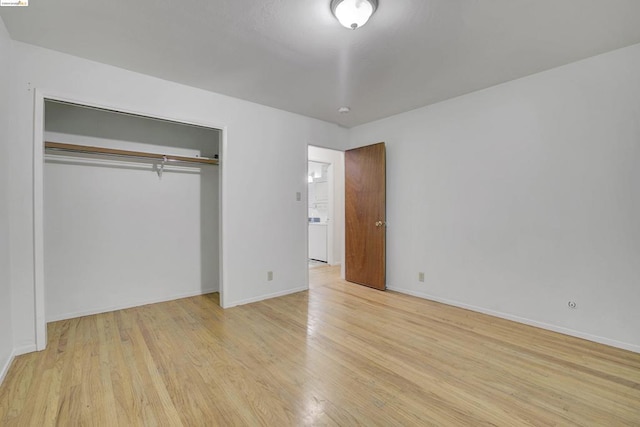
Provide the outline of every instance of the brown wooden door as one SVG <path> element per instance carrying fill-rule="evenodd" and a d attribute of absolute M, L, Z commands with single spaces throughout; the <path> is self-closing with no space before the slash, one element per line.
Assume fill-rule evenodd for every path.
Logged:
<path fill-rule="evenodd" d="M 386 172 L 385 149 L 384 142 L 368 146 L 345 151 L 345 276 L 348 281 L 382 290 L 386 288 L 385 274 L 386 270 L 385 244 L 386 238 Z"/>

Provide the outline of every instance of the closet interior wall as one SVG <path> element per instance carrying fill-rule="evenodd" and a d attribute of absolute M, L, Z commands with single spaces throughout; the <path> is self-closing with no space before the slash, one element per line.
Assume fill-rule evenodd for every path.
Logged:
<path fill-rule="evenodd" d="M 135 158 L 48 151 L 45 155 L 44 176 L 44 269 L 46 320 L 51 321 L 212 292 L 219 291 L 219 166 L 168 162 L 158 174 L 162 162 Z M 220 131 L 188 125 L 46 101 L 45 106 L 45 141 L 186 156 L 214 157 L 219 153 Z"/>

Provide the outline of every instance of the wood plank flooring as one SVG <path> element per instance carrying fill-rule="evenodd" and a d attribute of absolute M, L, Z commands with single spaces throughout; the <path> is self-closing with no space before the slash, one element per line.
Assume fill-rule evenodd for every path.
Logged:
<path fill-rule="evenodd" d="M 0 426 L 94 425 L 99 426 L 188 426 L 209 425 L 240 426 L 365 425 L 396 426 L 400 425 L 469 426 L 484 425 L 517 426 L 523 425 L 640 426 L 640 355 L 392 292 L 381 292 L 340 281 L 336 268 L 322 267 L 310 270 L 311 290 L 227 310 L 220 309 L 215 294 L 50 323 L 48 350 L 17 357 L 0 390 Z"/>

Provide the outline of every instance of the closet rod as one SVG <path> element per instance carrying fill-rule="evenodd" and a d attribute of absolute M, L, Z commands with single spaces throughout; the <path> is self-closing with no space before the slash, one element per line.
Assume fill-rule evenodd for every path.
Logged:
<path fill-rule="evenodd" d="M 98 154 L 124 156 L 173 161 L 209 164 L 218 165 L 218 159 L 217 159 L 171 155 L 166 155 L 154 153 L 125 150 L 91 146 L 52 142 L 46 141 L 44 145 L 46 149 L 77 152 L 92 154 Z"/>

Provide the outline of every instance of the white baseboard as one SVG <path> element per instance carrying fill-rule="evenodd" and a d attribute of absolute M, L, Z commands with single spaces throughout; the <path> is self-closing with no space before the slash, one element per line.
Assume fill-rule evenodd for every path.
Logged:
<path fill-rule="evenodd" d="M 264 295 L 247 299 L 232 302 L 224 307 L 222 308 L 229 308 L 233 307 L 261 301 L 273 298 L 287 295 L 308 290 L 308 286 L 292 289 Z"/>
<path fill-rule="evenodd" d="M 0 385 L 2 384 L 13 362 L 17 356 L 28 353 L 36 351 L 36 344 L 29 344 L 13 349 L 8 358 L 2 365 L 0 372 Z"/>
<path fill-rule="evenodd" d="M 424 293 L 397 287 L 388 286 L 387 289 L 401 293 L 465 309 L 520 323 L 563 334 L 610 346 L 631 351 L 636 353 L 640 353 L 640 346 L 590 334 L 534 320 L 496 311 L 442 298 Z"/>
<path fill-rule="evenodd" d="M 10 353 L 10 354 L 8 358 L 2 366 L 1 370 L 0 371 L 0 385 L 2 384 L 14 359 L 16 355 L 15 350 Z"/>
<path fill-rule="evenodd" d="M 24 354 L 34 352 L 37 350 L 35 342 L 30 344 L 24 345 L 14 348 L 13 353 L 14 356 L 18 356 Z"/>
<path fill-rule="evenodd" d="M 218 289 L 203 289 L 205 290 L 200 290 L 160 297 L 129 303 L 102 307 L 93 309 L 61 314 L 57 315 L 47 316 L 46 323 L 62 320 L 97 314 L 114 311 L 136 307 L 163 302 L 184 298 L 218 292 Z"/>

